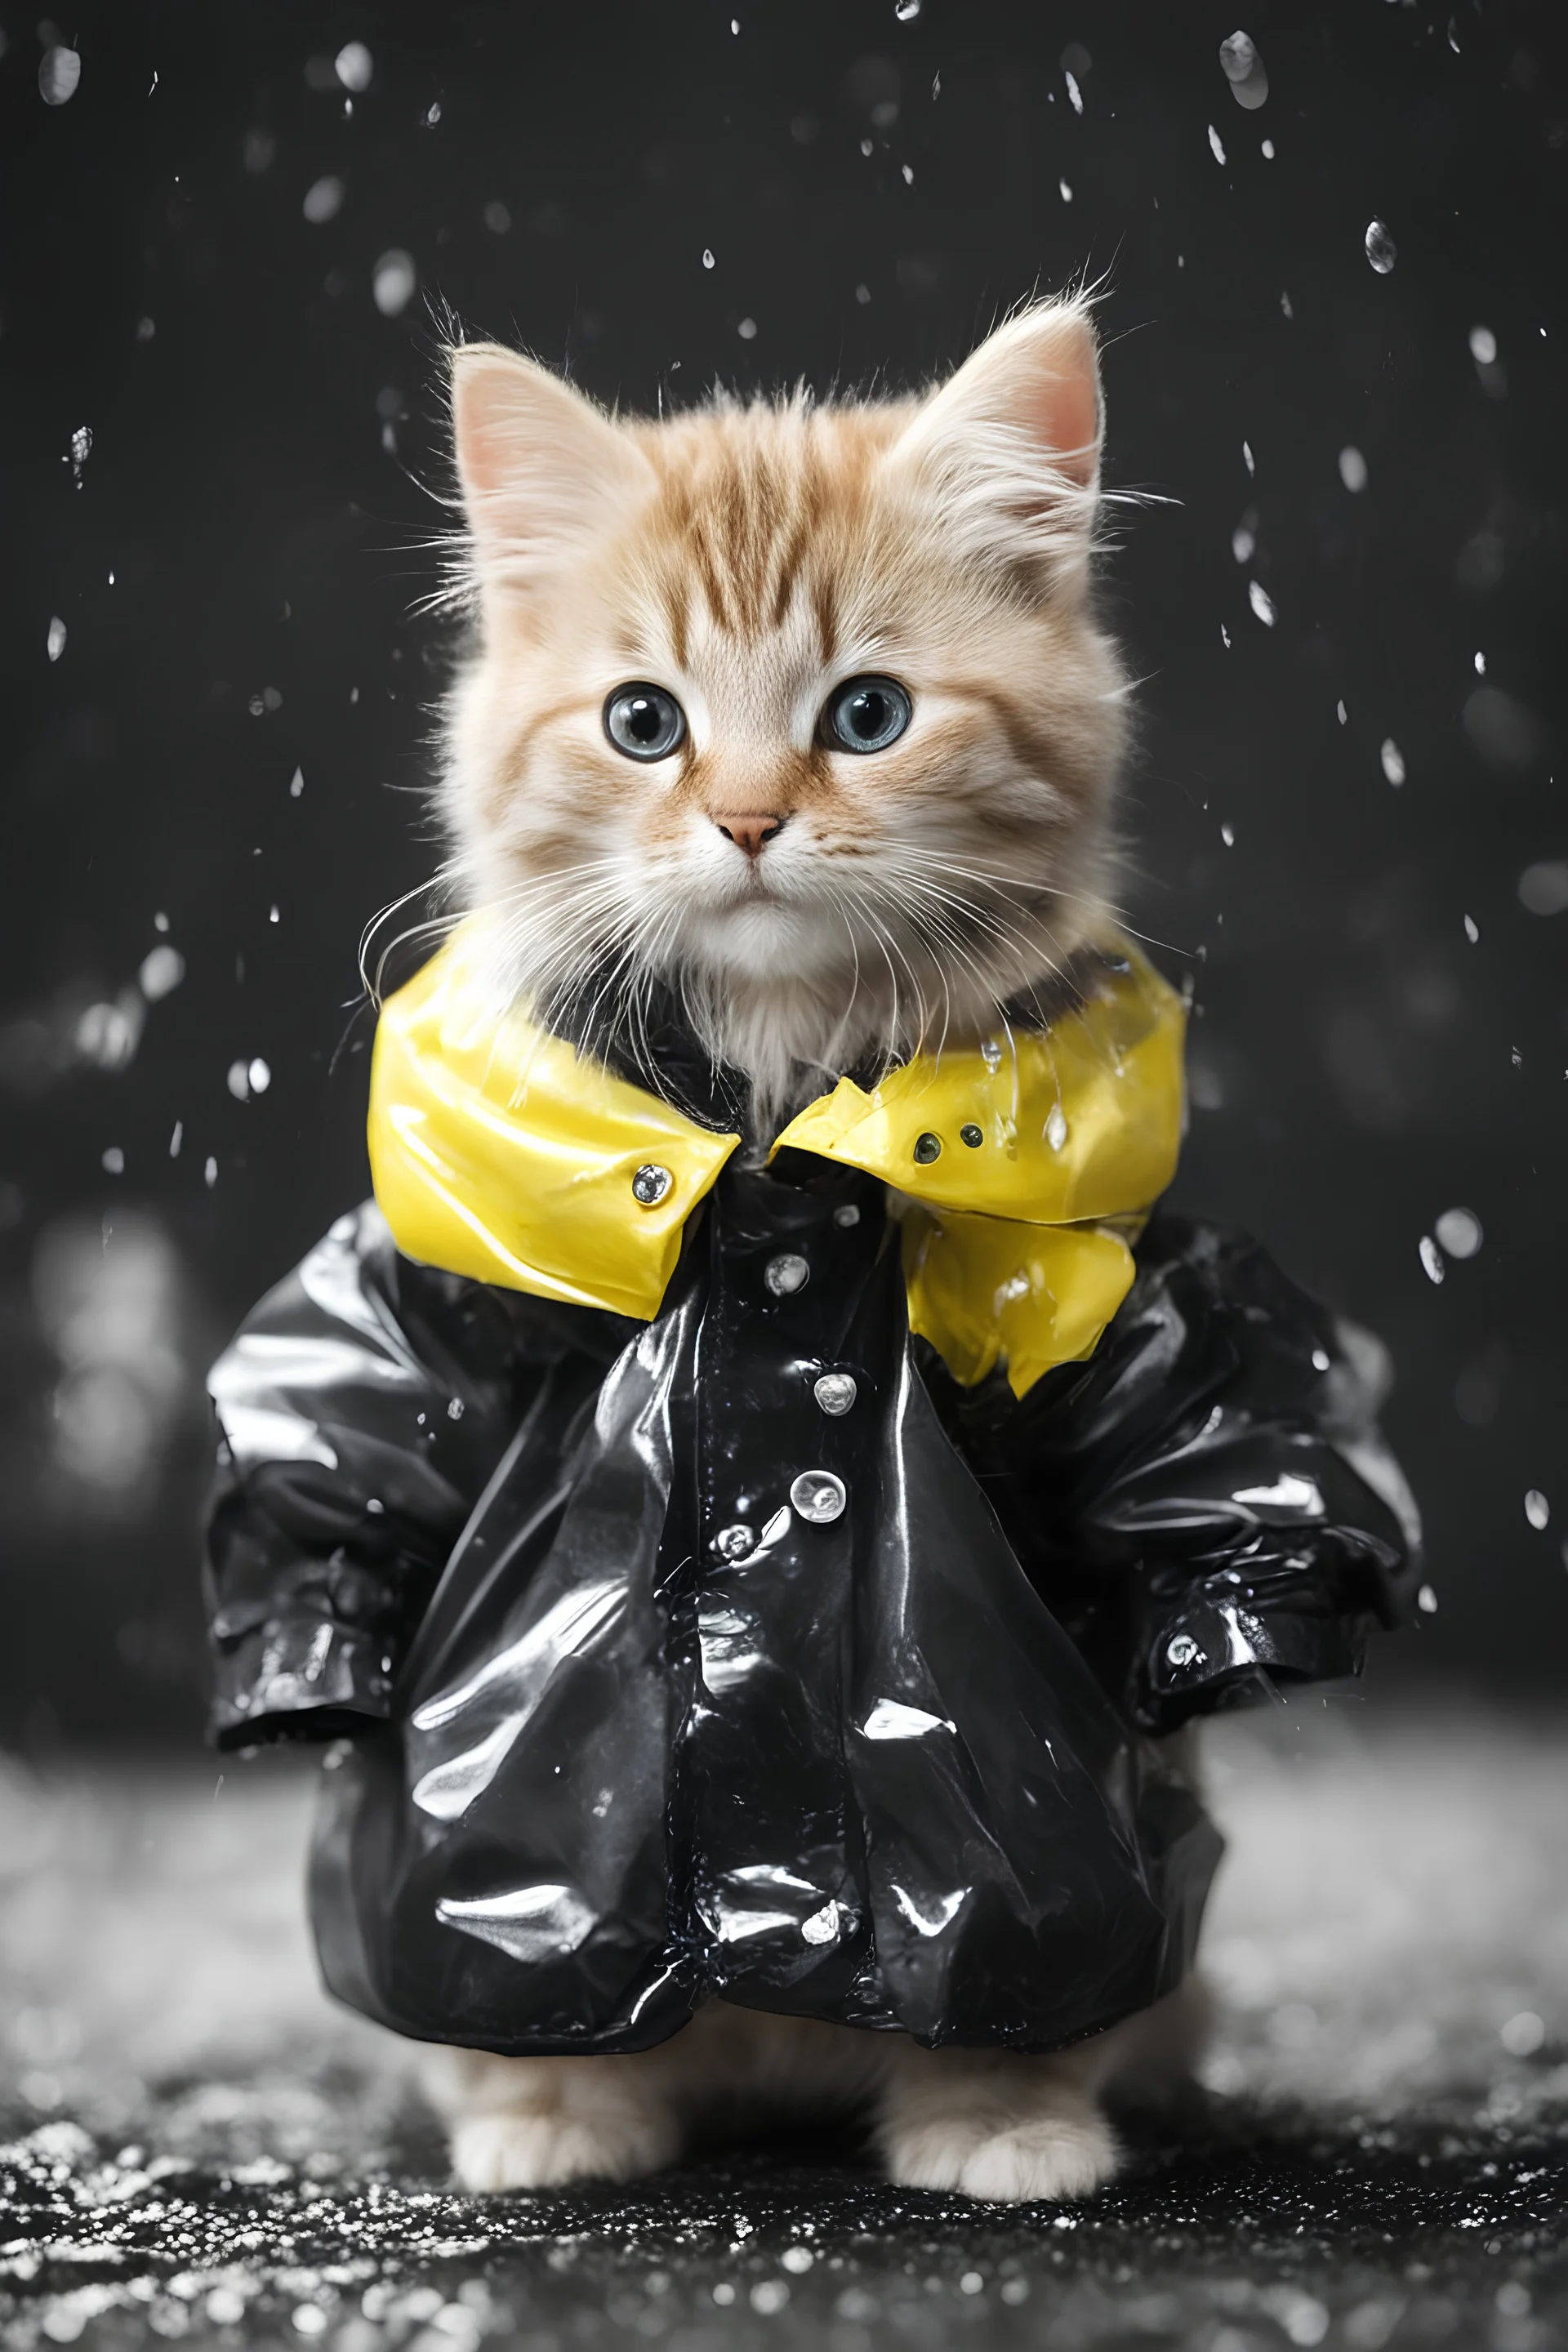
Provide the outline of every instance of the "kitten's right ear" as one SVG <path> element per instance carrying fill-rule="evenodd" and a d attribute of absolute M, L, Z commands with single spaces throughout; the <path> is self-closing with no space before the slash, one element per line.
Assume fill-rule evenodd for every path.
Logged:
<path fill-rule="evenodd" d="M 599 532 L 645 501 L 657 486 L 653 469 L 637 444 L 594 404 L 539 364 L 494 344 L 459 346 L 451 352 L 454 438 L 458 474 L 483 595 L 528 599 L 564 569 Z"/>

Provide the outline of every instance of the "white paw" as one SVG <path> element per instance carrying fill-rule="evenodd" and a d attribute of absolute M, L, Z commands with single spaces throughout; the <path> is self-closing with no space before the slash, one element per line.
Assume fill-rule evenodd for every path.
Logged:
<path fill-rule="evenodd" d="M 627 2116 L 584 2116 L 557 2110 L 543 2112 L 502 2112 L 468 2117 L 454 2125 L 449 2139 L 453 2170 L 461 2188 L 475 2192 L 545 2189 L 584 2179 L 623 2179 L 655 2170 L 672 2160 L 677 2151 L 672 2132 L 662 2132 L 652 2118 Z"/>
<path fill-rule="evenodd" d="M 885 2143 L 889 2179 L 900 2185 L 960 2191 L 975 2199 L 998 2201 L 1068 2200 L 1089 2197 L 1113 2176 L 1120 2158 L 1113 2135 L 1098 2113 L 1037 2116 L 1000 2126 L 956 2118 L 932 2119 L 910 2131 L 889 2133 Z"/>

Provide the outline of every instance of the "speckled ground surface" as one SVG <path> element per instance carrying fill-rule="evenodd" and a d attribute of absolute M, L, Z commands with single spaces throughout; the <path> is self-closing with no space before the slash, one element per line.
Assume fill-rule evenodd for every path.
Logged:
<path fill-rule="evenodd" d="M 1568 2334 L 1568 1735 L 1463 1718 L 1381 1721 L 1373 1707 L 1342 1701 L 1220 1726 L 1209 1746 L 1214 1804 L 1232 1841 L 1206 1942 L 1222 2018 L 1202 2088 L 1175 2116 L 1126 2119 L 1132 2162 L 1114 2189 L 1082 2207 L 1005 2209 L 891 2190 L 836 2144 L 721 2153 L 637 2189 L 492 2200 L 453 2196 L 401 2046 L 333 2011 L 316 1990 L 298 1897 L 310 1778 L 289 1762 L 160 1775 L 142 1769 L 0 1773 L 0 1951 L 7 2145 L 0 2153 L 0 2342 L 16 2347 L 187 2342 L 457 2352 L 489 2340 L 546 2352 L 649 2341 L 679 2352 L 746 2346 L 1149 2347 L 1249 2352 L 1284 2345 L 1554 2352 Z"/>

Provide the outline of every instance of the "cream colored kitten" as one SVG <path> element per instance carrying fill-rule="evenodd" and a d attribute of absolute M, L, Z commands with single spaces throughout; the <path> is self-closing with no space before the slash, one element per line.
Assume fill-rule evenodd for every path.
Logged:
<path fill-rule="evenodd" d="M 1089 601 L 1101 428 L 1095 341 L 1087 305 L 1064 301 L 1016 316 L 924 403 L 713 405 L 663 424 L 613 421 L 542 369 L 491 346 L 454 353 L 455 432 L 480 625 L 479 648 L 452 698 L 443 794 L 462 897 L 506 914 L 500 992 L 551 995 L 603 969 L 633 992 L 660 979 L 679 988 L 706 1045 L 753 1079 L 760 1124 L 821 1091 L 873 1046 L 900 1053 L 978 1031 L 1000 1003 L 1060 964 L 1100 916 L 1126 679 Z M 904 682 L 914 697 L 908 730 L 876 759 L 845 756 L 824 729 L 837 687 L 868 675 Z M 685 718 L 681 755 L 637 764 L 606 740 L 606 698 L 626 681 L 646 681 L 671 697 Z"/>
<path fill-rule="evenodd" d="M 591 985 L 637 1012 L 656 983 L 677 991 L 710 1052 L 750 1076 L 759 1133 L 864 1056 L 974 1038 L 1005 1002 L 1054 971 L 1102 918 L 1110 800 L 1123 739 L 1124 676 L 1089 598 L 1102 423 L 1095 341 L 1087 305 L 1065 300 L 1017 315 L 929 399 L 869 404 L 713 404 L 664 424 L 613 420 L 538 366 L 489 345 L 453 353 L 455 425 L 479 635 L 451 702 L 444 797 L 463 898 L 500 911 L 496 995 L 551 1002 Z M 671 2161 L 698 2121 L 756 2101 L 864 2110 L 895 2180 L 997 2198 L 1081 2197 L 1110 2176 L 1117 2153 L 1097 2096 L 1112 2073 L 1181 2053 L 1195 2013 L 1189 1995 L 1053 2057 L 953 2050 L 713 2003 L 677 2037 L 643 2055 L 530 2060 L 445 2052 L 431 2062 L 458 2176 L 471 2189 L 544 2186 L 591 2174 L 623 2178 Z M 867 677 L 907 688 L 907 730 L 875 760 L 844 755 L 832 736 L 837 690 Z M 605 737 L 610 723 L 642 729 L 627 756 Z M 629 680 L 644 690 L 640 707 L 612 707 Z"/>

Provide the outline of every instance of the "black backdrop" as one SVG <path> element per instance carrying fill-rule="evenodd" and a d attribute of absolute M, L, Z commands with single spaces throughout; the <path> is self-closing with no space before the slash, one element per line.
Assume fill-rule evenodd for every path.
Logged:
<path fill-rule="evenodd" d="M 625 0 L 374 8 L 89 0 L 58 26 L 1 12 L 5 236 L 0 256 L 4 742 L 0 1230 L 0 1739 L 192 1737 L 201 1686 L 192 1528 L 206 1442 L 198 1375 L 236 1317 L 366 1184 L 361 1128 L 368 1024 L 353 1012 L 361 923 L 431 872 L 429 712 L 448 646 L 410 606 L 435 583 L 442 321 L 515 340 L 634 407 L 732 383 L 912 382 L 952 362 L 1020 294 L 1105 272 L 1110 482 L 1165 499 L 1126 518 L 1110 596 L 1140 678 L 1141 740 L 1127 798 L 1138 921 L 1198 983 L 1194 1122 L 1178 1197 L 1260 1231 L 1296 1276 L 1388 1337 L 1400 1376 L 1388 1420 L 1427 1511 L 1438 1612 L 1378 1659 L 1384 1688 L 1423 1677 L 1560 1693 L 1567 1615 L 1563 1187 L 1568 1032 L 1568 817 L 1552 775 L 1562 716 L 1563 269 L 1568 105 L 1552 8 L 1245 0 L 1268 99 L 1238 104 L 1218 57 L 1236 16 L 1186 0 Z M 1419 1246 L 1458 1205 L 1480 1221 L 1480 1249 L 1463 1255 Z M 50 43 L 80 56 L 76 94 L 46 105 L 37 76 Z M 1368 265 L 1373 219 L 1397 247 L 1391 271 Z"/>

